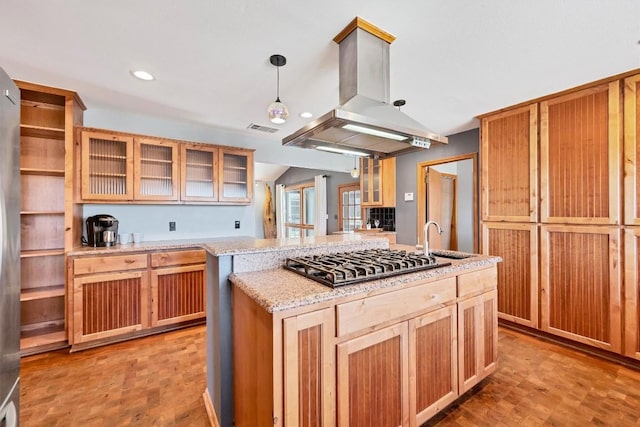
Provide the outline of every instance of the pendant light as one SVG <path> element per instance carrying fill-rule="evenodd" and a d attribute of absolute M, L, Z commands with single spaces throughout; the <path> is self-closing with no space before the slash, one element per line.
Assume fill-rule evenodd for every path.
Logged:
<path fill-rule="evenodd" d="M 358 165 L 358 156 L 354 156 L 354 167 L 351 171 L 350 173 L 353 178 L 358 178 L 360 175 L 360 171 Z"/>
<path fill-rule="evenodd" d="M 275 101 L 270 104 L 267 110 L 270 121 L 275 124 L 284 124 L 289 115 L 288 108 L 280 101 L 279 94 L 279 67 L 286 65 L 286 59 L 283 55 L 275 54 L 270 57 L 270 63 L 276 67 L 277 71 L 277 96 Z"/>

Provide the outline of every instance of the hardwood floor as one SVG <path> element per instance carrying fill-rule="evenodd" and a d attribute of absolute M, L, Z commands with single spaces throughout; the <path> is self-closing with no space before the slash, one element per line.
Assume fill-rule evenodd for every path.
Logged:
<path fill-rule="evenodd" d="M 61 351 L 22 358 L 20 426 L 208 426 L 202 396 L 205 386 L 205 326 L 191 328 L 71 354 Z M 632 369 L 506 329 L 499 328 L 499 368 L 497 372 L 448 409 L 427 424 L 431 426 L 583 426 L 587 425 L 640 426 L 640 372 Z"/>

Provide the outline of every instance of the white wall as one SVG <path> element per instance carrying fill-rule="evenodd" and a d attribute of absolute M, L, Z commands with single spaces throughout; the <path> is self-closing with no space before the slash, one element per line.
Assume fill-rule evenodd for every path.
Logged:
<path fill-rule="evenodd" d="M 83 218 L 98 214 L 109 214 L 115 216 L 119 221 L 119 232 L 139 232 L 144 233 L 144 239 L 148 241 L 176 239 L 211 237 L 244 236 L 256 236 L 255 215 L 253 206 L 210 206 L 188 205 L 129 205 L 85 204 Z M 176 221 L 176 232 L 169 232 L 169 221 Z M 240 220 L 240 229 L 234 229 L 234 220 Z"/>

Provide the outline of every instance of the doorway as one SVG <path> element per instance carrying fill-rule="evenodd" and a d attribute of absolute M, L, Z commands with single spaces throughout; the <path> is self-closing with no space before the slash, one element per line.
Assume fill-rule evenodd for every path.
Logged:
<path fill-rule="evenodd" d="M 448 249 L 469 252 L 478 253 L 478 217 L 477 156 L 476 152 L 468 154 L 418 163 L 417 220 L 418 240 L 422 245 L 424 239 L 422 231 L 427 220 L 435 220 L 443 229 L 443 235 L 438 235 L 435 231 L 435 227 L 431 227 L 429 234 L 430 247 L 434 249 Z"/>

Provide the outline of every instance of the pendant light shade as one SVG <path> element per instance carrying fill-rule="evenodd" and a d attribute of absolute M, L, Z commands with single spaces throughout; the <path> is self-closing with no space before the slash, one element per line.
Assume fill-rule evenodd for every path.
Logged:
<path fill-rule="evenodd" d="M 353 178 L 358 178 L 360 175 L 360 171 L 358 165 L 358 156 L 354 156 L 354 167 L 351 171 L 350 173 Z"/>
<path fill-rule="evenodd" d="M 286 105 L 280 101 L 279 94 L 279 67 L 286 65 L 286 58 L 281 55 L 275 54 L 270 57 L 270 63 L 276 67 L 277 73 L 277 93 L 276 100 L 268 106 L 267 110 L 270 121 L 275 124 L 284 124 L 289 115 L 288 109 Z"/>

